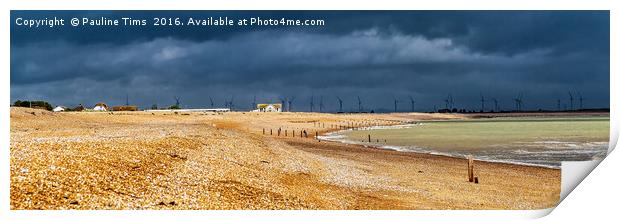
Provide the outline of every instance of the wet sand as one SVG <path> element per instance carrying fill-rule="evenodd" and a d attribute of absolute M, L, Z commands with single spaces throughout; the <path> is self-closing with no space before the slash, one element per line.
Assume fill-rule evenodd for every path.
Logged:
<path fill-rule="evenodd" d="M 476 172 L 481 184 L 468 183 L 466 160 L 422 154 L 408 153 L 314 140 L 312 135 L 336 129 L 340 126 L 372 124 L 388 125 L 420 120 L 463 118 L 463 115 L 425 114 L 356 114 L 350 115 L 307 113 L 181 113 L 117 112 L 113 114 L 97 112 L 78 112 L 56 113 L 23 108 L 11 108 L 11 209 L 536 209 L 553 207 L 559 201 L 560 183 L 560 170 L 494 163 L 476 162 Z M 309 138 L 291 137 L 293 131 L 307 130 Z M 278 128 L 282 128 L 281 136 L 277 136 Z"/>

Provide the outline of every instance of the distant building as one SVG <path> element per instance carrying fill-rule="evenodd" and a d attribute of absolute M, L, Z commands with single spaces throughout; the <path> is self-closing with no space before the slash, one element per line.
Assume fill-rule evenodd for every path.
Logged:
<path fill-rule="evenodd" d="M 282 110 L 282 104 L 257 104 L 257 106 L 255 110 L 253 111 L 260 112 L 281 112 Z"/>
<path fill-rule="evenodd" d="M 94 105 L 96 106 L 92 109 L 95 111 L 107 111 L 109 109 L 108 105 L 102 102 L 100 102 Z"/>
<path fill-rule="evenodd" d="M 138 111 L 138 107 L 136 106 L 128 106 L 124 105 L 126 106 L 113 106 L 112 109 L 114 111 Z"/>
<path fill-rule="evenodd" d="M 75 107 L 75 108 L 72 109 L 72 111 L 84 111 L 85 109 L 83 105 L 81 103 L 80 105 Z"/>
<path fill-rule="evenodd" d="M 63 106 L 62 106 L 58 106 L 56 107 L 51 111 L 57 112 L 61 112 L 66 110 L 68 108 Z"/>

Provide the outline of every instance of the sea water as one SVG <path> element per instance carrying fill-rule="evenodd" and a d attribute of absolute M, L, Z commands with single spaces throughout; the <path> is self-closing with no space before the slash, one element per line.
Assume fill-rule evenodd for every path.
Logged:
<path fill-rule="evenodd" d="M 435 138 L 436 142 L 422 141 L 425 137 L 412 135 L 424 128 L 426 122 L 415 124 L 391 126 L 378 126 L 357 130 L 346 130 L 329 133 L 318 138 L 325 140 L 380 148 L 406 152 L 424 153 L 461 158 L 472 156 L 477 160 L 554 168 L 561 168 L 561 161 L 578 161 L 601 160 L 606 156 L 609 144 L 608 140 L 600 137 L 606 135 L 592 135 L 592 131 L 588 130 L 582 131 L 574 129 L 563 133 L 551 135 L 544 132 L 536 132 L 536 129 L 547 129 L 554 128 L 544 124 L 522 125 L 531 127 L 535 130 L 522 136 L 523 141 L 519 136 L 507 138 L 505 142 L 501 141 L 472 147 L 443 147 L 437 144 L 443 141 L 441 137 Z M 467 140 L 477 143 L 485 138 L 484 131 L 480 131 L 480 137 L 476 137 L 477 133 L 465 133 Z M 594 124 L 601 132 L 605 132 L 607 128 L 600 126 L 608 126 L 608 121 L 604 121 L 600 125 Z M 450 131 L 447 135 L 459 137 L 458 130 Z M 373 138 L 369 143 L 365 137 L 369 134 Z M 505 126 L 502 124 L 497 125 L 485 125 L 488 126 Z M 536 121 L 525 123 L 540 123 Z M 572 121 L 564 122 L 560 123 L 573 123 Z M 590 126 L 583 129 L 592 129 Z M 401 135 L 410 133 L 411 135 Z M 588 136 L 596 136 L 596 138 Z M 449 124 L 444 126 L 449 127 Z"/>

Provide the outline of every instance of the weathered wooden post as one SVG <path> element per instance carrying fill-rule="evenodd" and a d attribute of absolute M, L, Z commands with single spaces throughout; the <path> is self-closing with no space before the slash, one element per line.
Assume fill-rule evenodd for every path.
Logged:
<path fill-rule="evenodd" d="M 295 132 L 296 131 L 292 130 L 293 137 L 295 137 Z"/>
<path fill-rule="evenodd" d="M 263 135 L 265 135 L 265 128 L 263 128 Z"/>
<path fill-rule="evenodd" d="M 318 139 L 318 131 L 315 131 L 315 139 Z"/>
<path fill-rule="evenodd" d="M 285 130 L 285 136 L 287 136 L 287 130 Z"/>
<path fill-rule="evenodd" d="M 371 136 L 372 135 L 368 134 L 368 141 L 370 144 L 371 140 Z"/>
<path fill-rule="evenodd" d="M 270 135 L 273 135 L 273 129 L 270 129 Z"/>
<path fill-rule="evenodd" d="M 472 156 L 469 156 L 468 159 L 468 176 L 469 182 L 474 182 L 474 160 Z"/>

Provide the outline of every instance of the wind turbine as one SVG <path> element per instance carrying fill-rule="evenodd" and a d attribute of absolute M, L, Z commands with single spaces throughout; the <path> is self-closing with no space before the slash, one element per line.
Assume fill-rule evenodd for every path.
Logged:
<path fill-rule="evenodd" d="M 294 95 L 293 98 L 292 96 L 289 100 L 288 98 L 288 111 L 291 112 L 292 108 L 292 104 L 295 99 Z"/>
<path fill-rule="evenodd" d="M 320 99 L 319 108 L 319 112 L 323 112 L 324 105 L 323 102 L 323 97 L 321 94 Z"/>
<path fill-rule="evenodd" d="M 310 112 L 313 112 L 314 104 L 314 97 L 312 94 L 310 102 Z"/>
<path fill-rule="evenodd" d="M 231 96 L 231 98 L 228 105 L 229 105 L 230 110 L 232 111 L 234 106 L 233 102 L 234 98 L 234 96 Z"/>
<path fill-rule="evenodd" d="M 256 99 L 256 95 L 253 96 L 253 100 L 252 104 L 251 109 L 255 109 L 257 106 Z"/>
<path fill-rule="evenodd" d="M 582 96 L 580 92 L 576 92 L 578 93 L 579 101 L 579 106 L 580 110 L 583 109 L 583 102 L 584 98 Z"/>
<path fill-rule="evenodd" d="M 213 97 L 209 96 L 210 102 L 212 109 L 214 107 L 214 103 L 212 98 Z"/>
<path fill-rule="evenodd" d="M 517 111 L 521 111 L 522 105 L 522 93 L 519 93 L 517 97 L 515 98 L 514 99 Z"/>
<path fill-rule="evenodd" d="M 409 96 L 409 98 L 411 105 L 411 112 L 415 112 L 415 101 L 412 96 Z"/>
<path fill-rule="evenodd" d="M 482 92 L 480 95 L 481 99 L 481 112 L 484 112 L 485 109 L 484 105 L 486 100 L 485 99 L 483 95 L 482 96 Z"/>
<path fill-rule="evenodd" d="M 561 111 L 561 99 L 557 99 L 557 110 L 560 111 Z"/>
<path fill-rule="evenodd" d="M 498 101 L 496 98 L 493 98 L 495 112 L 499 112 L 499 108 Z"/>
<path fill-rule="evenodd" d="M 569 90 L 568 95 L 569 93 L 570 105 L 570 110 L 573 110 L 573 102 L 574 98 L 573 95 Z"/>
<path fill-rule="evenodd" d="M 286 107 L 285 109 L 287 103 L 287 99 L 286 97 L 284 98 L 279 98 L 280 101 L 282 106 L 281 107 L 282 111 L 285 111 Z"/>
<path fill-rule="evenodd" d="M 174 98 L 176 101 L 175 105 L 180 108 L 180 97 L 174 96 Z"/>
<path fill-rule="evenodd" d="M 357 96 L 358 102 L 358 112 L 362 112 L 362 104 L 361 100 L 359 96 Z"/>
<path fill-rule="evenodd" d="M 343 112 L 343 100 L 338 96 L 337 95 L 337 99 L 339 103 L 339 112 Z"/>
<path fill-rule="evenodd" d="M 449 93 L 450 107 L 450 108 L 454 108 L 454 99 L 452 95 L 450 94 Z"/>
<path fill-rule="evenodd" d="M 445 105 L 446 109 L 452 109 L 454 104 L 454 100 L 451 94 L 448 94 L 448 97 L 443 101 L 445 101 Z"/>
<path fill-rule="evenodd" d="M 398 108 L 396 107 L 398 107 L 398 103 L 400 102 L 395 96 L 394 99 L 394 112 L 397 112 Z"/>
<path fill-rule="evenodd" d="M 129 106 L 129 103 L 128 94 L 126 94 L 126 106 Z"/>

